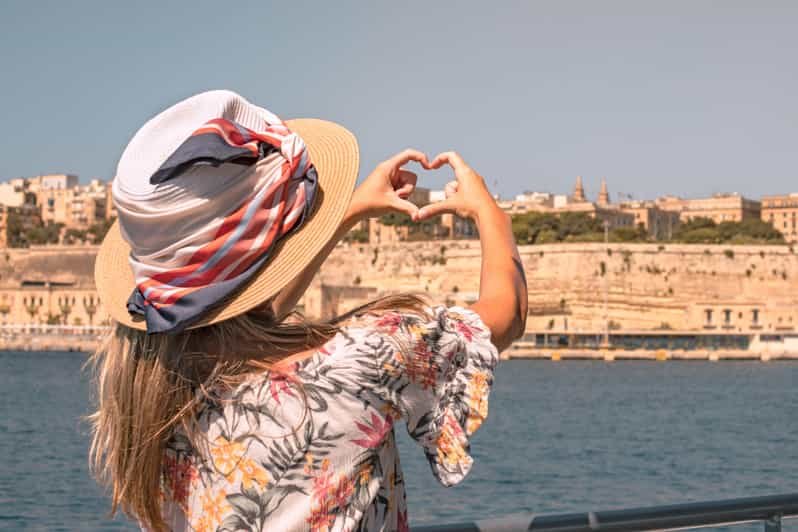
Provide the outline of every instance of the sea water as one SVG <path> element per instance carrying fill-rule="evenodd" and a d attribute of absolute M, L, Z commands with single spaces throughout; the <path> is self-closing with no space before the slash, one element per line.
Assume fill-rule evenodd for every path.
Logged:
<path fill-rule="evenodd" d="M 432 477 L 422 451 L 406 436 L 403 426 L 396 426 L 406 480 L 411 525 L 461 522 L 522 512 L 539 513 L 585 511 L 784 493 L 798 490 L 798 362 L 590 362 L 510 361 L 499 364 L 487 421 L 472 440 L 473 471 L 462 485 L 443 489 Z M 87 466 L 88 429 L 80 417 L 89 412 L 88 376 L 82 369 L 85 353 L 0 353 L 0 530 L 136 530 L 135 525 L 123 517 L 108 520 L 109 501 L 90 479 Z M 798 520 L 785 521 L 785 530 L 798 531 Z M 728 528 L 728 530 L 762 530 L 762 525 Z"/>

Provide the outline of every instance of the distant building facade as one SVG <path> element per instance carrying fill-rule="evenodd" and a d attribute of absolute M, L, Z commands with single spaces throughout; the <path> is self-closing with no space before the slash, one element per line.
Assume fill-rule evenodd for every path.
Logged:
<path fill-rule="evenodd" d="M 368 243 L 373 244 L 387 244 L 412 240 L 475 238 L 477 234 L 476 227 L 472 220 L 461 218 L 453 214 L 447 213 L 434 218 L 431 223 L 413 224 L 387 224 L 382 222 L 377 217 L 359 225 L 356 229 L 360 231 L 368 230 Z M 436 191 L 420 187 L 417 187 L 407 199 L 419 207 L 445 199 L 444 191 Z"/>
<path fill-rule="evenodd" d="M 764 196 L 761 202 L 761 216 L 762 220 L 768 222 L 776 229 L 782 233 L 786 241 L 793 243 L 798 242 L 798 192 L 786 195 Z"/>
<path fill-rule="evenodd" d="M 105 325 L 109 323 L 109 317 L 95 289 L 92 274 L 97 248 L 90 246 L 45 246 L 26 249 L 9 250 L 0 261 L 0 324 Z"/>
<path fill-rule="evenodd" d="M 628 201 L 620 204 L 620 209 L 625 212 L 634 216 L 634 226 L 642 226 L 650 237 L 656 240 L 667 240 L 673 237 L 674 232 L 680 223 L 680 212 L 664 210 L 659 207 L 652 201 Z"/>
<path fill-rule="evenodd" d="M 24 205 L 34 205 L 36 201 L 35 193 L 31 189 L 30 183 L 25 179 L 21 178 L 17 178 L 0 184 L 0 204 L 9 207 L 21 207 Z"/>
<path fill-rule="evenodd" d="M 74 188 L 78 186 L 78 176 L 71 174 L 53 174 L 38 176 L 28 179 L 33 187 L 39 190 L 54 190 Z"/>
<path fill-rule="evenodd" d="M 717 194 L 709 198 L 685 199 L 672 196 L 665 196 L 654 201 L 660 209 L 679 213 L 681 222 L 685 222 L 699 218 L 708 218 L 719 224 L 725 222 L 738 222 L 748 219 L 758 219 L 761 215 L 761 202 L 743 197 L 738 194 Z"/>
<path fill-rule="evenodd" d="M 117 218 L 117 212 L 116 207 L 113 201 L 112 190 L 112 180 L 105 184 L 105 216 L 107 220 L 109 220 Z"/>
<path fill-rule="evenodd" d="M 577 176 L 573 192 L 570 196 L 566 195 L 553 195 L 546 193 L 527 193 L 521 196 L 517 196 L 513 201 L 500 202 L 500 207 L 508 214 L 512 215 L 530 212 L 548 213 L 557 215 L 565 213 L 581 213 L 593 218 L 607 223 L 609 230 L 621 227 L 633 227 L 635 223 L 635 218 L 633 214 L 626 212 L 617 205 L 611 204 L 606 182 L 603 179 L 597 203 L 589 201 L 585 192 L 582 176 Z"/>
<path fill-rule="evenodd" d="M 42 188 L 37 193 L 37 201 L 41 208 L 41 216 L 44 223 L 61 223 L 68 229 L 84 230 L 95 224 L 106 220 L 107 190 L 107 184 L 99 180 L 93 180 L 88 185 L 80 186 L 73 184 L 63 187 L 58 186 Z"/>

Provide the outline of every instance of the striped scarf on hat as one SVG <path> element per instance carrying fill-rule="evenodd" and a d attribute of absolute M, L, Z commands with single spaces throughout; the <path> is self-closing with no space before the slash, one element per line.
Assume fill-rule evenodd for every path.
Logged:
<path fill-rule="evenodd" d="M 140 260 L 131 252 L 130 261 L 136 280 L 136 286 L 128 301 L 128 312 L 145 316 L 148 332 L 178 332 L 197 320 L 202 313 L 220 301 L 250 278 L 265 263 L 277 241 L 302 225 L 312 206 L 317 186 L 317 178 L 305 144 L 299 136 L 291 132 L 280 119 L 274 116 L 274 123 L 264 125 L 263 130 L 255 131 L 230 120 L 218 118 L 207 121 L 176 149 L 150 178 L 150 184 L 157 185 L 175 179 L 193 167 L 205 165 L 230 168 L 229 164 L 253 166 L 268 156 L 279 156 L 283 161 L 260 180 L 244 202 L 213 226 L 217 228 L 209 232 L 206 226 L 181 239 L 178 265 L 172 260 L 167 267 L 151 260 Z M 224 182 L 224 176 L 220 174 L 219 181 Z"/>

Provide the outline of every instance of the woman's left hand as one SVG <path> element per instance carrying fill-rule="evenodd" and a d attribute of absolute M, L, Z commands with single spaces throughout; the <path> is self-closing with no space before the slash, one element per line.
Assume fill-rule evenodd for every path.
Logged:
<path fill-rule="evenodd" d="M 364 218 L 376 217 L 391 212 L 402 212 L 414 218 L 419 208 L 407 199 L 414 190 L 417 180 L 416 174 L 401 167 L 409 162 L 414 161 L 420 163 L 423 168 L 430 169 L 430 164 L 426 155 L 418 150 L 407 149 L 378 164 L 369 176 L 354 191 L 347 218 L 354 221 Z"/>

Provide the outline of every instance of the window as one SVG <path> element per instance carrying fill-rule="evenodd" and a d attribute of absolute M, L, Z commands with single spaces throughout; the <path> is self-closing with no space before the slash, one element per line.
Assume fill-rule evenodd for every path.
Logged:
<path fill-rule="evenodd" d="M 754 325 L 758 325 L 759 323 L 759 310 L 757 309 L 752 309 L 752 324 Z"/>
<path fill-rule="evenodd" d="M 706 309 L 705 311 L 706 321 L 706 325 L 711 325 L 712 323 L 712 317 L 713 313 L 712 309 Z"/>
<path fill-rule="evenodd" d="M 731 317 L 732 311 L 729 309 L 724 309 L 723 314 L 724 312 L 724 325 L 730 325 L 731 323 Z"/>

